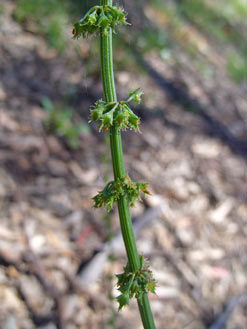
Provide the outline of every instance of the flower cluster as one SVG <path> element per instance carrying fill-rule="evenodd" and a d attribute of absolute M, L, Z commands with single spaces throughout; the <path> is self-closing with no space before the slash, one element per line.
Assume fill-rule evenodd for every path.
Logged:
<path fill-rule="evenodd" d="M 74 24 L 74 28 L 72 32 L 74 38 L 79 38 L 81 35 L 84 39 L 90 34 L 96 33 L 99 29 L 105 29 L 110 26 L 114 32 L 116 25 L 121 24 L 128 25 L 126 18 L 127 14 L 122 7 L 112 6 L 106 5 L 104 6 L 95 6 L 90 9 L 84 16 L 84 17 Z"/>
<path fill-rule="evenodd" d="M 90 110 L 91 114 L 91 121 L 101 121 L 99 128 L 99 132 L 103 129 L 108 130 L 110 126 L 115 125 L 118 129 L 125 130 L 128 128 L 130 129 L 134 129 L 135 131 L 139 131 L 139 127 L 140 119 L 137 115 L 134 114 L 129 105 L 129 102 L 133 101 L 140 104 L 142 94 L 142 90 L 138 89 L 133 92 L 129 93 L 129 97 L 127 101 L 113 102 L 106 102 L 102 100 L 97 101 L 94 107 Z"/>
<path fill-rule="evenodd" d="M 97 194 L 93 199 L 95 208 L 106 208 L 109 212 L 112 208 L 115 201 L 116 203 L 121 196 L 125 196 L 130 206 L 134 206 L 136 200 L 141 200 L 141 193 L 151 194 L 147 189 L 147 183 L 142 183 L 136 182 L 131 180 L 127 174 L 124 178 L 109 182 L 104 189 Z"/>
<path fill-rule="evenodd" d="M 143 256 L 140 256 L 140 269 L 134 273 L 131 270 L 129 264 L 124 268 L 124 272 L 120 274 L 116 275 L 118 280 L 117 285 L 118 289 L 121 293 L 117 298 L 119 305 L 119 311 L 125 306 L 129 304 L 129 300 L 135 296 L 140 301 L 144 294 L 150 291 L 155 294 L 156 282 L 149 267 L 149 264 L 145 261 Z"/>

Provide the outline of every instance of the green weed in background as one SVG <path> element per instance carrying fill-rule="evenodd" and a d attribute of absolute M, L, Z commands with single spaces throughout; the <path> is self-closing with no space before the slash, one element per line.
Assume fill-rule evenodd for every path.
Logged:
<path fill-rule="evenodd" d="M 20 0 L 16 2 L 16 8 L 14 14 L 14 18 L 19 22 L 27 25 L 33 33 L 43 34 L 46 38 L 49 45 L 61 53 L 66 49 L 67 40 L 65 29 L 70 27 L 71 18 L 73 21 L 77 15 L 86 11 L 88 7 L 97 2 L 97 0 L 89 0 L 87 1 L 81 0 Z"/>
<path fill-rule="evenodd" d="M 214 37 L 220 41 L 225 42 L 229 42 L 232 46 L 236 47 L 239 52 L 245 51 L 246 47 L 247 46 L 243 47 L 244 41 L 246 39 L 244 35 L 241 31 L 238 26 L 240 24 L 245 22 L 242 19 L 242 14 L 241 10 L 244 7 L 247 7 L 247 5 L 244 5 L 244 1 L 242 1 L 243 6 L 242 8 L 240 4 L 240 0 L 236 1 L 238 2 L 232 1 L 222 2 L 221 0 L 217 1 L 211 5 L 209 1 L 201 0 L 185 0 L 180 3 L 182 4 L 177 7 L 180 12 L 180 14 L 188 19 L 198 27 L 203 32 Z M 237 19 L 239 24 L 235 24 Z M 219 4 L 222 3 L 222 6 Z"/>
<path fill-rule="evenodd" d="M 48 132 L 56 134 L 60 137 L 63 138 L 66 143 L 70 148 L 75 149 L 80 146 L 80 137 L 83 135 L 88 134 L 90 131 L 89 125 L 84 122 L 76 123 L 73 120 L 73 110 L 70 108 L 65 106 L 59 107 L 55 107 L 51 101 L 47 98 L 43 98 L 42 102 L 43 108 L 47 111 L 48 115 L 47 119 L 44 122 L 46 128 Z"/>
<path fill-rule="evenodd" d="M 241 83 L 246 79 L 247 61 L 246 63 L 247 41 L 245 36 L 247 29 L 246 21 L 247 15 L 247 4 L 246 0 L 230 0 L 226 2 L 225 0 L 218 0 L 214 2 L 203 0 L 194 0 L 172 1 L 154 0 L 151 5 L 155 9 L 164 14 L 169 21 L 168 25 L 169 37 L 172 42 L 170 43 L 173 47 L 177 45 L 178 47 L 182 46 L 182 50 L 188 53 L 193 59 L 194 65 L 200 66 L 206 74 L 212 76 L 213 74 L 212 68 L 204 57 L 201 57 L 196 45 L 187 40 L 185 43 L 181 40 L 176 38 L 176 35 L 183 30 L 185 26 L 192 25 L 201 34 L 207 37 L 208 42 L 213 46 L 216 42 L 218 47 L 223 46 L 228 48 L 226 55 L 221 55 L 227 59 L 227 69 L 229 76 L 235 83 Z M 161 50 L 161 55 L 164 53 Z"/>
<path fill-rule="evenodd" d="M 25 23 L 36 33 L 44 34 L 47 39 L 48 43 L 51 47 L 56 49 L 58 52 L 62 52 L 66 48 L 65 28 L 68 24 L 69 18 L 68 20 L 67 1 L 65 0 L 34 0 L 19 0 L 17 4 L 14 16 L 17 21 L 21 23 Z"/>
<path fill-rule="evenodd" d="M 246 20 L 247 18 L 247 4 L 246 0 L 232 0 L 224 1 L 226 0 L 221 0 L 216 2 L 219 4 L 217 4 L 221 11 L 223 15 L 229 19 L 235 19 L 237 20 L 242 19 Z"/>
<path fill-rule="evenodd" d="M 146 52 L 151 51 L 155 49 L 161 50 L 165 48 L 167 48 L 166 49 L 171 47 L 171 42 L 169 33 L 166 31 L 161 30 L 155 27 L 150 28 L 150 27 L 146 28 L 143 28 L 139 34 L 138 38 L 137 39 L 137 45 L 141 50 L 142 51 Z"/>
<path fill-rule="evenodd" d="M 155 0 L 149 5 L 157 9 L 165 15 L 169 22 L 168 27 L 161 28 L 153 23 L 146 21 L 137 29 L 134 44 L 144 53 L 156 50 L 160 51 L 160 56 L 165 60 L 169 59 L 173 53 L 173 49 L 176 44 L 182 46 L 184 51 L 188 52 L 194 60 L 197 58 L 197 47 L 189 42 L 183 44 L 183 40 L 176 40 L 175 34 L 183 29 L 183 28 L 188 21 L 196 26 L 203 33 L 215 38 L 216 40 L 225 44 L 227 43 L 235 49 L 236 55 L 229 56 L 227 68 L 230 76 L 237 84 L 244 80 L 246 75 L 243 60 L 246 56 L 247 47 L 241 26 L 245 24 L 247 16 L 247 2 L 244 0 L 219 0 L 212 2 L 205 0 L 194 0 L 172 1 Z M 90 0 L 86 1 L 76 0 L 72 1 L 68 0 L 19 0 L 16 4 L 16 8 L 14 14 L 15 19 L 19 22 L 26 25 L 32 32 L 44 35 L 49 45 L 60 53 L 66 49 L 69 37 L 65 30 L 79 13 L 85 13 L 90 7 L 99 3 L 97 0 Z M 114 38 L 114 43 L 118 53 L 116 57 L 116 64 L 119 69 L 124 70 L 131 65 L 135 67 L 134 60 L 130 54 L 122 51 L 122 38 Z M 96 74 L 99 70 L 99 62 L 95 66 L 95 61 L 90 59 L 95 57 L 97 48 L 92 44 L 88 58 L 84 59 L 88 74 Z M 134 5 L 138 6 L 137 0 Z"/>
<path fill-rule="evenodd" d="M 242 58 L 239 54 L 235 53 L 235 54 L 230 55 L 227 60 L 227 68 L 229 76 L 237 83 L 239 84 L 246 80 L 247 80 L 247 62 L 246 58 Z"/>

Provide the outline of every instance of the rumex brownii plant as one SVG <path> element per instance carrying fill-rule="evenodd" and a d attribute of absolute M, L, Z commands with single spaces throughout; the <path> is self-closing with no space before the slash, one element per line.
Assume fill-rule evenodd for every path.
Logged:
<path fill-rule="evenodd" d="M 110 181 L 103 190 L 98 193 L 93 199 L 95 208 L 104 207 L 109 211 L 112 209 L 114 203 L 117 203 L 122 234 L 128 259 L 127 265 L 124 268 L 123 273 L 117 275 L 117 286 L 120 294 L 117 298 L 119 305 L 119 310 L 129 304 L 129 300 L 134 297 L 137 299 L 139 309 L 144 329 L 155 329 L 153 318 L 148 298 L 148 292 L 155 293 L 155 288 L 156 284 L 148 264 L 145 260 L 143 256 L 138 254 L 130 213 L 130 206 L 134 206 L 135 201 L 141 198 L 142 193 L 149 194 L 146 183 L 139 183 L 131 180 L 126 172 L 124 164 L 121 135 L 121 130 L 132 129 L 139 132 L 139 126 L 140 120 L 138 116 L 134 114 L 130 107 L 130 102 L 135 102 L 140 103 L 142 94 L 141 90 L 138 89 L 130 93 L 126 101 L 118 101 L 117 99 L 114 78 L 113 63 L 112 40 L 112 35 L 117 25 L 129 25 L 126 20 L 127 14 L 122 7 L 114 6 L 112 0 L 101 0 L 100 5 L 94 6 L 85 14 L 83 18 L 76 23 L 72 32 L 75 39 L 81 36 L 85 38 L 94 33 L 99 34 L 100 38 L 101 70 L 104 95 L 104 100 L 98 100 L 91 109 L 90 121 L 99 121 L 99 131 L 109 131 L 114 181 Z"/>

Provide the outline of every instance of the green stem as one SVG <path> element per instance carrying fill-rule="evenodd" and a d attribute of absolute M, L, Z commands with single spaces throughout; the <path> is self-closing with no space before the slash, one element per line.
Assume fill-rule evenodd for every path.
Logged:
<path fill-rule="evenodd" d="M 107 30 L 101 30 L 100 38 L 101 50 L 101 63 L 102 79 L 105 101 L 108 102 L 116 102 L 117 100 L 114 78 L 112 43 L 112 29 L 108 28 Z M 125 246 L 129 264 L 133 273 L 139 270 L 140 266 L 140 261 L 137 249 L 128 203 L 125 197 L 121 197 L 118 201 L 118 209 L 122 234 Z M 110 140 L 112 160 L 113 170 L 115 180 L 123 178 L 126 174 L 123 157 L 121 133 L 114 125 L 110 129 Z M 155 326 L 147 294 L 145 294 L 142 298 L 138 300 L 138 305 L 144 329 L 155 329 Z M 101 5 L 112 5 L 112 0 L 101 0 Z"/>

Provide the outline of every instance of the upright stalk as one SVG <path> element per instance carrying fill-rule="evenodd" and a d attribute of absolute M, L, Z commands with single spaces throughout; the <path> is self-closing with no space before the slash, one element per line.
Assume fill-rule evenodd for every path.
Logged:
<path fill-rule="evenodd" d="M 117 100 L 114 77 L 113 62 L 112 39 L 112 30 L 111 27 L 106 35 L 101 29 L 100 39 L 101 59 L 101 69 L 105 102 L 116 102 Z M 130 266 L 133 271 L 138 270 L 140 263 L 135 240 L 128 204 L 124 196 L 121 196 L 118 201 L 118 208 L 121 227 L 123 237 Z M 124 163 L 122 145 L 121 132 L 116 126 L 110 126 L 110 139 L 112 163 L 115 181 L 124 177 L 126 173 Z M 102 5 L 112 5 L 112 0 L 102 0 Z"/>
<path fill-rule="evenodd" d="M 139 89 L 129 94 L 129 98 L 125 101 L 118 102 L 117 99 L 114 78 L 112 43 L 112 30 L 118 24 L 128 24 L 125 19 L 127 14 L 121 7 L 113 6 L 112 0 L 101 0 L 100 6 L 95 6 L 89 10 L 87 14 L 79 21 L 74 26 L 73 34 L 75 39 L 81 36 L 86 37 L 91 34 L 100 30 L 100 43 L 101 65 L 102 80 L 104 93 L 104 101 L 99 100 L 91 111 L 91 117 L 92 121 L 101 121 L 100 130 L 104 129 L 110 132 L 110 141 L 114 180 L 108 183 L 105 188 L 94 197 L 95 207 L 107 207 L 108 211 L 112 209 L 113 203 L 117 201 L 121 229 L 127 255 L 128 259 L 128 264 L 124 269 L 124 273 L 117 275 L 118 279 L 118 289 L 122 294 L 117 297 L 119 304 L 119 310 L 124 306 L 129 304 L 129 299 L 135 296 L 137 299 L 139 309 L 144 329 L 155 329 L 153 318 L 147 294 L 148 291 L 155 292 L 155 281 L 147 263 L 138 253 L 132 223 L 129 206 L 134 204 L 135 200 L 140 198 L 140 192 L 149 193 L 146 188 L 147 184 L 131 181 L 125 170 L 123 155 L 121 135 L 121 129 L 133 129 L 138 131 L 139 119 L 133 112 L 129 106 L 129 102 L 134 101 L 140 104 L 140 97 L 142 93 Z"/>
<path fill-rule="evenodd" d="M 116 102 L 117 100 L 114 77 L 113 62 L 112 39 L 112 28 L 109 27 L 109 31 L 106 35 L 101 29 L 100 40 L 101 48 L 101 69 L 105 102 Z M 123 238 L 129 263 L 132 271 L 135 272 L 140 268 L 140 260 L 137 249 L 129 207 L 129 206 L 125 197 L 121 196 L 118 201 L 118 209 L 121 228 Z M 126 175 L 123 156 L 121 132 L 116 126 L 110 126 L 110 139 L 112 162 L 115 181 L 122 178 Z M 138 298 L 138 305 L 144 329 L 155 329 L 155 326 L 147 294 L 145 293 L 140 300 Z M 112 5 L 112 0 L 101 0 L 101 5 Z"/>

